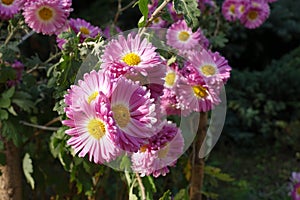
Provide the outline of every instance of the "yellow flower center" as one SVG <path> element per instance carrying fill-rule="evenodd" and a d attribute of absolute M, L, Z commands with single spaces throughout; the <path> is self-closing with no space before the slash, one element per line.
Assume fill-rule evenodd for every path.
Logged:
<path fill-rule="evenodd" d="M 201 72 L 206 76 L 210 76 L 215 75 L 216 71 L 215 67 L 214 67 L 210 65 L 205 65 L 201 67 Z"/>
<path fill-rule="evenodd" d="M 190 36 L 190 34 L 189 33 L 185 31 L 181 31 L 178 36 L 178 38 L 179 40 L 184 42 L 188 40 Z"/>
<path fill-rule="evenodd" d="M 245 11 L 245 6 L 243 5 L 242 4 L 239 8 L 240 13 L 244 13 Z"/>
<path fill-rule="evenodd" d="M 156 24 L 159 23 L 160 19 L 157 17 L 152 21 Z"/>
<path fill-rule="evenodd" d="M 299 186 L 296 190 L 296 194 L 300 196 L 300 188 Z"/>
<path fill-rule="evenodd" d="M 92 93 L 88 98 L 87 101 L 89 104 L 94 100 L 95 100 L 99 93 L 97 92 Z"/>
<path fill-rule="evenodd" d="M 169 86 L 173 86 L 175 81 L 176 75 L 176 73 L 175 72 L 171 72 L 167 74 L 165 78 L 165 83 Z"/>
<path fill-rule="evenodd" d="M 2 0 L 2 3 L 6 5 L 10 5 L 15 1 L 13 0 Z"/>
<path fill-rule="evenodd" d="M 102 138 L 105 135 L 106 131 L 105 125 L 104 122 L 98 119 L 94 119 L 90 120 L 87 127 L 88 129 L 89 134 L 94 137 L 94 138 L 98 140 Z"/>
<path fill-rule="evenodd" d="M 82 34 L 89 35 L 90 33 L 89 29 L 85 27 L 80 27 L 80 31 Z"/>
<path fill-rule="evenodd" d="M 145 153 L 148 147 L 148 145 L 144 145 L 140 147 L 140 152 L 144 153 L 144 151 Z"/>
<path fill-rule="evenodd" d="M 229 10 L 233 15 L 235 12 L 235 5 L 233 3 L 231 6 L 230 4 Z"/>
<path fill-rule="evenodd" d="M 112 107 L 112 109 L 114 118 L 118 126 L 122 128 L 125 128 L 130 121 L 130 113 L 128 109 L 128 108 L 121 104 L 119 104 Z"/>
<path fill-rule="evenodd" d="M 53 10 L 51 8 L 47 7 L 42 7 L 38 12 L 39 17 L 43 20 L 46 21 L 50 21 L 48 20 L 52 19 L 53 15 Z"/>
<path fill-rule="evenodd" d="M 169 151 L 169 147 L 170 149 L 169 144 L 165 145 L 160 151 L 159 149 L 158 156 L 160 159 L 164 159 L 167 155 Z"/>
<path fill-rule="evenodd" d="M 126 54 L 125 57 L 124 55 L 122 59 L 127 65 L 131 66 L 135 66 L 138 65 L 141 61 L 141 60 L 140 56 L 134 53 L 130 53 Z"/>
<path fill-rule="evenodd" d="M 196 97 L 200 98 L 204 98 L 208 95 L 207 90 L 207 89 L 199 85 L 197 86 L 193 86 L 192 89 L 193 87 L 193 91 Z"/>
<path fill-rule="evenodd" d="M 248 14 L 248 18 L 251 20 L 253 20 L 257 19 L 258 15 L 257 11 L 250 11 Z"/>

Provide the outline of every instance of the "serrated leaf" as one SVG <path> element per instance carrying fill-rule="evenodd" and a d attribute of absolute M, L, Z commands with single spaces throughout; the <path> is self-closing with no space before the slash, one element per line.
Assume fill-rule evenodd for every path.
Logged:
<path fill-rule="evenodd" d="M 160 199 L 159 197 L 159 200 L 171 200 L 171 194 L 170 190 L 167 190 L 163 195 Z"/>
<path fill-rule="evenodd" d="M 143 16 L 144 17 L 140 19 L 143 19 L 139 21 L 138 26 L 138 27 L 142 27 L 146 25 L 146 21 L 148 16 L 149 11 L 148 6 L 148 0 L 139 0 L 138 4 L 140 12 L 141 12 Z"/>
<path fill-rule="evenodd" d="M 29 113 L 33 110 L 35 109 L 34 101 L 33 103 L 31 100 L 25 99 L 13 99 L 12 102 L 17 105 L 23 110 Z"/>
<path fill-rule="evenodd" d="M 8 116 L 8 112 L 6 110 L 0 109 L 0 120 L 7 120 L 9 115 Z"/>
<path fill-rule="evenodd" d="M 189 27 L 196 28 L 199 24 L 198 19 L 199 18 L 201 13 L 199 8 L 198 10 L 198 6 L 197 1 L 193 0 L 174 0 L 174 8 L 177 14 L 183 14 L 184 18 L 187 23 Z"/>
<path fill-rule="evenodd" d="M 10 117 L 9 120 L 2 121 L 2 134 L 5 138 L 10 139 L 13 141 L 13 142 L 17 147 L 21 145 L 22 141 L 22 135 L 20 135 L 18 131 L 23 129 L 22 128 L 20 124 L 19 124 L 16 118 L 12 117 Z"/>
<path fill-rule="evenodd" d="M 29 154 L 27 153 L 26 153 L 23 159 L 23 171 L 27 181 L 30 185 L 33 190 L 35 186 L 35 183 L 33 178 L 31 174 L 33 173 L 33 168 L 32 161 Z"/>

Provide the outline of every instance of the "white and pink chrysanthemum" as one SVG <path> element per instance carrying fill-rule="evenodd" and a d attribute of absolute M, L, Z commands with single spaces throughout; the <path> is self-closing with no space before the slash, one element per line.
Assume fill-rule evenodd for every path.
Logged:
<path fill-rule="evenodd" d="M 245 1 L 235 0 L 225 0 L 222 5 L 222 13 L 226 20 L 230 21 L 234 21 L 238 19 L 242 15 L 240 14 L 242 10 L 243 9 L 241 9 Z"/>
<path fill-rule="evenodd" d="M 255 0 L 250 3 L 249 3 L 240 19 L 241 23 L 247 28 L 252 29 L 256 28 L 263 24 L 269 16 L 270 14 L 270 9 L 269 4 L 264 1 L 260 0 Z"/>
<path fill-rule="evenodd" d="M 79 33 L 80 33 L 80 39 L 82 43 L 86 38 L 93 38 L 97 36 L 97 35 L 101 33 L 101 31 L 99 27 L 91 25 L 91 24 L 83 19 L 78 18 L 76 19 L 71 18 L 69 21 L 69 24 L 71 28 L 76 34 Z"/>
<path fill-rule="evenodd" d="M 146 38 L 142 39 L 139 34 L 134 35 L 130 33 L 127 38 L 123 35 L 119 35 L 117 39 L 111 40 L 106 47 L 103 54 L 102 59 L 103 64 L 101 66 L 104 70 L 108 70 L 117 77 L 125 74 L 131 72 L 139 72 L 144 76 L 148 76 L 148 69 L 152 68 L 161 63 L 160 56 L 155 52 L 156 48 L 152 44 L 148 42 Z"/>
<path fill-rule="evenodd" d="M 188 60 L 190 64 L 189 64 L 184 67 L 188 69 L 183 69 L 183 71 L 188 71 L 188 73 L 184 73 L 185 75 L 186 76 L 196 80 L 200 78 L 200 79 L 204 79 L 205 82 L 212 85 L 220 83 L 224 85 L 229 78 L 230 76 L 231 67 L 228 65 L 228 61 L 217 52 L 213 53 L 211 51 L 207 51 L 203 49 L 204 50 L 200 51 L 191 52 L 189 56 Z"/>
<path fill-rule="evenodd" d="M 160 17 L 156 17 L 153 21 L 151 25 L 149 26 L 152 28 L 163 28 L 167 26 L 167 21 L 164 20 Z"/>
<path fill-rule="evenodd" d="M 205 12 L 207 9 L 208 8 L 211 10 L 217 9 L 215 8 L 217 7 L 216 4 L 214 0 L 198 0 L 198 8 L 202 11 L 200 12 Z"/>
<path fill-rule="evenodd" d="M 144 138 L 148 138 L 152 136 L 157 132 L 155 126 L 157 121 L 156 117 L 154 100 L 150 98 L 150 93 L 145 87 L 131 81 L 125 78 L 121 77 L 118 81 L 116 87 L 113 92 L 111 96 L 111 107 L 113 114 L 113 116 L 119 130 L 119 135 L 121 135 L 119 142 L 118 142 L 123 149 L 129 151 L 137 151 L 144 142 Z M 127 140 L 122 140 L 122 138 Z"/>
<path fill-rule="evenodd" d="M 111 161 L 117 158 L 121 154 L 121 149 L 116 145 L 115 140 L 116 142 L 115 136 L 116 137 L 117 128 L 113 119 L 111 110 L 109 102 L 107 98 L 104 94 L 100 94 L 97 98 L 95 106 L 91 106 L 88 102 L 82 102 L 80 111 L 75 111 L 67 107 L 66 112 L 68 119 L 63 121 L 63 124 L 72 128 L 66 130 L 66 134 L 70 135 L 71 137 L 67 142 L 74 150 L 74 151 L 79 157 L 83 157 L 89 154 L 89 160 L 100 164 Z"/>
<path fill-rule="evenodd" d="M 35 1 L 27 1 L 23 8 L 23 13 L 25 20 L 29 27 L 38 33 L 42 33 L 47 35 L 58 34 L 62 31 L 61 30 L 65 25 L 68 17 L 72 9 L 69 7 L 70 5 L 69 1 L 51 0 L 37 0 Z"/>
<path fill-rule="evenodd" d="M 181 20 L 177 22 L 171 25 L 171 26 L 167 31 L 166 37 L 168 45 L 180 51 L 186 51 L 191 50 L 200 45 L 204 45 L 206 47 L 204 47 L 205 49 L 208 45 L 208 41 L 199 28 L 196 32 L 193 32 L 191 28 L 187 26 L 186 22 L 183 20 Z"/>
<path fill-rule="evenodd" d="M 11 18 L 20 11 L 21 7 L 23 4 L 23 0 L 1 0 L 0 3 L 0 19 L 2 19 L 6 20 Z"/>
<path fill-rule="evenodd" d="M 161 175 L 165 176 L 169 171 L 168 166 L 174 166 L 177 160 L 183 152 L 184 142 L 180 129 L 177 128 L 175 124 L 169 122 L 165 122 L 160 131 L 156 135 L 149 139 L 149 143 L 143 146 L 138 152 L 133 154 L 131 158 L 132 162 L 132 170 L 139 173 L 143 176 L 152 174 L 155 178 Z"/>
<path fill-rule="evenodd" d="M 70 90 L 69 88 L 68 90 L 68 94 L 65 95 L 65 104 L 74 110 L 80 110 L 81 108 L 82 103 L 94 104 L 97 97 L 101 92 L 109 98 L 113 90 L 114 84 L 110 78 L 110 76 L 102 71 L 95 72 L 94 70 L 89 73 L 84 74 L 83 79 L 78 81 L 78 85 L 72 85 Z"/>
<path fill-rule="evenodd" d="M 214 106 L 218 105 L 221 101 L 219 97 L 220 89 L 219 87 L 212 86 L 205 83 L 203 79 L 201 82 L 201 79 L 189 80 L 186 78 L 181 78 L 179 83 L 178 84 L 178 102 L 181 107 L 182 111 L 183 109 L 185 113 L 190 113 L 194 111 L 197 112 L 206 112 L 214 108 Z"/>

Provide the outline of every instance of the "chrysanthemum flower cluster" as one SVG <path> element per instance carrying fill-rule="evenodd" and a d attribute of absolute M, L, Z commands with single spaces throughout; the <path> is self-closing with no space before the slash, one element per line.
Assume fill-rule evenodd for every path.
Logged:
<path fill-rule="evenodd" d="M 72 30 L 75 34 L 79 34 L 80 42 L 82 42 L 87 38 L 93 38 L 100 34 L 101 32 L 100 28 L 92 25 L 88 22 L 82 19 L 68 19 L 73 9 L 71 8 L 72 4 L 72 0 L 2 0 L 0 3 L 0 19 L 7 20 L 13 18 L 15 14 L 19 13 L 21 10 L 23 16 L 26 23 L 34 32 L 46 35 L 56 35 L 57 39 L 58 47 L 63 48 L 63 46 L 67 41 L 60 37 L 60 33 Z"/>
<path fill-rule="evenodd" d="M 275 2 L 277 0 L 225 0 L 222 5 L 222 12 L 226 20 L 231 21 L 235 21 L 239 20 L 241 24 L 243 24 L 246 28 L 253 29 L 254 29 L 262 25 L 270 15 L 270 8 L 269 3 Z"/>
<path fill-rule="evenodd" d="M 291 182 L 290 187 L 290 196 L 291 196 L 293 200 L 300 200 L 300 172 L 293 172 L 290 179 Z"/>
<path fill-rule="evenodd" d="M 223 84 L 225 84 L 230 75 L 230 68 L 226 59 L 218 53 L 207 50 L 208 42 L 199 30 L 193 32 L 183 20 L 179 20 L 166 30 L 166 34 L 158 34 L 161 40 L 166 40 L 167 49 L 185 57 L 185 60 L 178 56 L 178 61 L 170 62 L 160 54 L 159 50 L 147 39 L 138 33 L 131 33 L 127 35 L 120 34 L 106 45 L 100 58 L 101 65 L 100 70 L 86 73 L 77 85 L 72 85 L 65 97 L 66 106 L 65 111 L 68 118 L 62 122 L 71 128 L 65 132 L 71 136 L 68 143 L 80 157 L 88 156 L 91 161 L 101 164 L 110 162 L 122 156 L 130 157 L 132 170 L 143 175 L 151 175 L 155 176 L 164 175 L 169 172 L 169 167 L 175 165 L 177 159 L 183 154 L 185 142 L 183 133 L 174 122 L 170 121 L 169 116 L 174 115 L 187 116 L 194 112 L 205 112 L 210 110 L 220 103 L 219 95 Z M 151 34 L 156 33 L 156 28 Z"/>

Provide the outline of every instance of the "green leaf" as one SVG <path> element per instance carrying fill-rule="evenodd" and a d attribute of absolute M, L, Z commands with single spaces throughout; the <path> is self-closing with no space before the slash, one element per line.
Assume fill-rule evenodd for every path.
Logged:
<path fill-rule="evenodd" d="M 167 190 L 163 195 L 160 199 L 159 197 L 159 200 L 171 200 L 171 194 L 170 190 Z"/>
<path fill-rule="evenodd" d="M 199 25 L 199 21 L 198 21 L 197 17 L 200 17 L 200 9 L 198 9 L 198 6 L 197 1 L 193 0 L 174 0 L 174 7 L 177 14 L 183 14 L 185 20 L 190 27 L 195 28 Z"/>
<path fill-rule="evenodd" d="M 0 108 L 8 108 L 11 104 L 11 100 L 8 98 L 3 97 L 1 98 L 0 99 Z"/>
<path fill-rule="evenodd" d="M 144 27 L 146 24 L 146 19 L 147 21 L 149 11 L 148 6 L 148 0 L 139 0 L 138 4 L 139 8 L 139 9 L 141 12 L 143 16 L 144 17 L 140 19 L 143 19 L 139 21 L 138 26 L 139 27 Z"/>
<path fill-rule="evenodd" d="M 8 112 L 6 110 L 0 109 L 0 120 L 7 120 L 8 118 Z"/>
<path fill-rule="evenodd" d="M 3 91 L 2 97 L 6 98 L 10 98 L 14 95 L 15 91 L 15 87 L 11 87 L 11 88 L 4 92 Z"/>
<path fill-rule="evenodd" d="M 142 179 L 144 187 L 145 187 L 146 197 L 147 200 L 152 200 L 153 198 L 153 193 L 157 192 L 156 191 L 156 187 L 152 176 L 147 176 Z"/>
<path fill-rule="evenodd" d="M 175 195 L 174 200 L 189 200 L 189 198 L 188 191 L 186 189 L 182 189 Z"/>
<path fill-rule="evenodd" d="M 16 146 L 20 146 L 22 142 L 22 135 L 19 134 L 19 131 L 23 129 L 20 124 L 19 124 L 17 119 L 13 117 L 10 117 L 9 120 L 2 121 L 2 134 L 5 138 L 10 139 L 13 141 Z"/>
<path fill-rule="evenodd" d="M 33 173 L 33 168 L 32 161 L 29 154 L 27 153 L 26 153 L 23 159 L 23 171 L 27 181 L 30 185 L 33 190 L 35 186 L 34 183 L 35 185 L 35 183 L 33 178 L 31 174 Z"/>
<path fill-rule="evenodd" d="M 138 197 L 133 193 L 133 189 L 135 185 L 136 181 L 136 179 L 134 179 L 134 180 L 131 186 L 130 185 L 129 194 L 129 200 L 138 200 Z"/>

